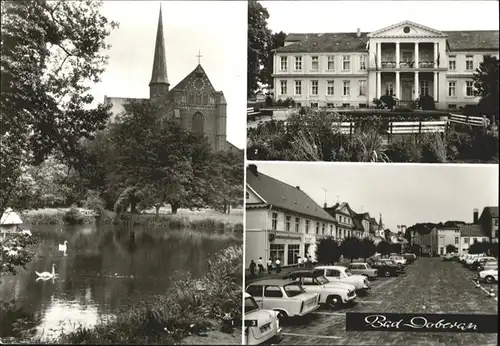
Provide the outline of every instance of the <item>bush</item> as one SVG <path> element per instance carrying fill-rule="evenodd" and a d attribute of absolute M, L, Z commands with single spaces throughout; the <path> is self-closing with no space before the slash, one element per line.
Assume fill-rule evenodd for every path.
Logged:
<path fill-rule="evenodd" d="M 384 105 L 386 107 L 391 110 L 394 108 L 394 98 L 390 95 L 384 95 L 382 96 L 381 96 L 380 100 Z"/>
<path fill-rule="evenodd" d="M 273 98 L 271 96 L 267 96 L 265 100 L 265 103 L 267 107 L 269 107 L 273 106 Z"/>
<path fill-rule="evenodd" d="M 71 225 L 82 224 L 84 223 L 85 218 L 80 212 L 77 206 L 76 205 L 72 205 L 70 209 L 64 214 L 63 220 L 67 223 Z"/>
<path fill-rule="evenodd" d="M 435 110 L 435 104 L 434 99 L 432 96 L 428 95 L 422 95 L 419 100 L 419 107 L 423 110 Z"/>
<path fill-rule="evenodd" d="M 97 215 L 102 215 L 105 211 L 105 202 L 100 196 L 98 192 L 92 190 L 88 192 L 86 199 L 82 203 L 84 208 L 94 211 Z"/>
<path fill-rule="evenodd" d="M 382 109 L 384 108 L 383 104 L 380 99 L 376 98 L 375 97 L 372 101 L 374 104 L 376 109 Z"/>

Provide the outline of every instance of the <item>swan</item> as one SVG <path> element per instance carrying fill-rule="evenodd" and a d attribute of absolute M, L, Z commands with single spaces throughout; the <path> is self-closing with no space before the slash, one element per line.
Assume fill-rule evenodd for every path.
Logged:
<path fill-rule="evenodd" d="M 28 236 L 32 236 L 32 234 L 30 230 L 23 230 L 22 229 L 21 234 Z"/>
<path fill-rule="evenodd" d="M 47 272 L 38 273 L 40 272 L 35 271 L 36 275 L 40 276 L 39 277 L 39 278 L 46 279 L 54 278 L 57 274 L 56 275 L 55 270 L 56 264 L 52 264 L 52 273 L 45 271 Z"/>
<path fill-rule="evenodd" d="M 65 239 L 64 244 L 59 244 L 59 251 L 61 251 L 66 252 L 67 250 L 67 243 L 68 243 Z"/>

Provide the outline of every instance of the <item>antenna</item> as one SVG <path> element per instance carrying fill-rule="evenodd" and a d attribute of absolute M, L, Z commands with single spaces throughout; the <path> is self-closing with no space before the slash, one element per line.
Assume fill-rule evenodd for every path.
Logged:
<path fill-rule="evenodd" d="M 321 189 L 324 191 L 325 195 L 325 199 L 324 202 L 326 206 L 327 203 L 327 193 L 328 191 L 324 188 Z"/>

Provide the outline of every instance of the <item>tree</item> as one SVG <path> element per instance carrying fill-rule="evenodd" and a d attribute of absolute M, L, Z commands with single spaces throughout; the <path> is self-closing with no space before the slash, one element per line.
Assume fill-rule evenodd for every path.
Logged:
<path fill-rule="evenodd" d="M 446 247 L 446 252 L 449 253 L 454 253 L 458 251 L 456 247 L 454 245 L 450 244 L 449 243 Z"/>
<path fill-rule="evenodd" d="M 36 255 L 29 247 L 37 243 L 38 239 L 34 236 L 29 236 L 24 234 L 16 233 L 17 234 L 12 234 L 6 239 L 0 242 L 0 278 L 5 275 L 15 275 L 18 267 L 25 268 L 26 265 L 34 259 Z"/>
<path fill-rule="evenodd" d="M 324 264 L 330 264 L 332 265 L 339 261 L 341 256 L 341 252 L 339 246 L 334 238 L 329 236 L 330 237 L 326 237 L 320 238 L 316 241 L 316 256 L 319 263 Z"/>
<path fill-rule="evenodd" d="M 398 253 L 398 254 L 402 252 L 402 244 L 398 243 L 394 243 L 390 244 L 390 253 Z"/>
<path fill-rule="evenodd" d="M 267 62 L 268 56 L 268 48 L 271 44 L 271 36 L 270 31 L 267 27 L 267 19 L 270 17 L 268 12 L 257 0 L 250 0 L 248 3 L 248 20 L 247 67 L 247 92 L 249 97 L 253 95 L 255 91 L 259 89 L 259 82 L 262 82 L 261 70 L 263 65 Z"/>
<path fill-rule="evenodd" d="M 360 256 L 365 259 L 364 260 L 366 263 L 366 259 L 374 255 L 375 254 L 377 249 L 375 243 L 374 245 L 374 241 L 369 239 L 370 238 L 364 238 L 361 240 L 360 249 Z"/>
<path fill-rule="evenodd" d="M 50 154 L 55 153 L 71 166 L 78 160 L 80 138 L 91 138 L 96 130 L 103 128 L 109 115 L 107 106 L 101 104 L 92 109 L 85 109 L 94 101 L 90 93 L 90 82 L 98 82 L 108 58 L 104 53 L 109 47 L 104 41 L 117 24 L 109 21 L 98 12 L 102 3 L 97 1 L 38 1 L 3 2 L 1 8 L 1 92 L 0 103 L 1 125 L 0 167 L 2 172 L 0 179 L 0 215 L 10 200 L 25 164 L 40 164 Z"/>
<path fill-rule="evenodd" d="M 344 239 L 340 245 L 340 249 L 343 256 L 351 260 L 351 262 L 356 258 L 360 258 L 362 255 L 360 251 L 361 241 L 357 238 L 353 237 L 349 237 Z"/>
<path fill-rule="evenodd" d="M 490 248 L 490 243 L 488 242 L 477 242 L 471 245 L 470 246 L 468 252 L 471 254 L 479 254 L 488 253 L 488 251 Z"/>
<path fill-rule="evenodd" d="M 278 32 L 280 33 L 275 33 L 271 34 L 270 39 L 270 43 L 267 47 L 267 58 L 261 71 L 261 82 L 268 87 L 273 88 L 273 76 L 274 70 L 273 72 L 274 66 L 274 54 L 273 50 L 284 46 L 287 34 L 282 31 Z"/>
<path fill-rule="evenodd" d="M 377 251 L 384 256 L 388 255 L 391 253 L 391 249 L 390 244 L 386 241 L 381 241 L 381 242 L 377 244 Z"/>
<path fill-rule="evenodd" d="M 499 60 L 493 56 L 485 56 L 483 61 L 475 71 L 473 76 L 474 86 L 476 90 L 476 94 L 481 97 L 478 105 L 483 112 L 490 116 L 494 116 L 495 120 L 498 121 L 499 105 L 498 106 L 499 84 Z"/>

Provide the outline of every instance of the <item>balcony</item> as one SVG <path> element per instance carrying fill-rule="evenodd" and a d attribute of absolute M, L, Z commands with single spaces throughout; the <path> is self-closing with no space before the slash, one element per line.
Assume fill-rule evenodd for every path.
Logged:
<path fill-rule="evenodd" d="M 405 60 L 407 61 L 400 61 L 399 64 L 395 61 L 382 61 L 381 64 L 381 68 L 384 69 L 394 69 L 398 68 L 407 69 L 411 69 L 415 68 L 415 61 L 411 61 Z M 418 67 L 421 68 L 434 68 L 436 64 L 432 61 L 422 61 L 418 63 Z"/>

